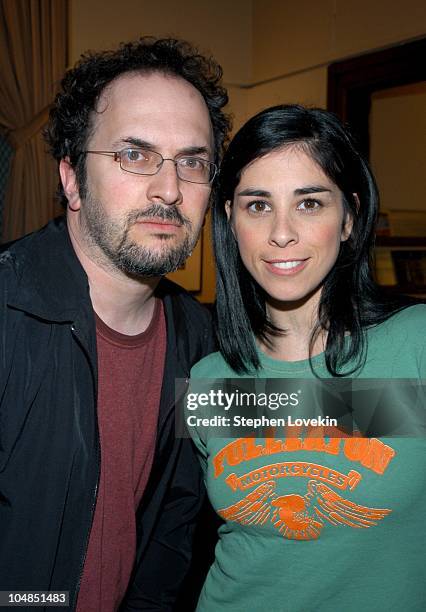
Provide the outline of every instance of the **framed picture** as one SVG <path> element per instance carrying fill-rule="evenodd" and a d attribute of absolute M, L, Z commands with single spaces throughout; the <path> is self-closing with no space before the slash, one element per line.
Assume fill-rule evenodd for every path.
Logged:
<path fill-rule="evenodd" d="M 202 233 L 192 254 L 187 260 L 184 265 L 175 272 L 168 274 L 166 277 L 180 285 L 190 292 L 197 292 L 201 290 L 202 257 L 202 242 L 203 238 Z"/>

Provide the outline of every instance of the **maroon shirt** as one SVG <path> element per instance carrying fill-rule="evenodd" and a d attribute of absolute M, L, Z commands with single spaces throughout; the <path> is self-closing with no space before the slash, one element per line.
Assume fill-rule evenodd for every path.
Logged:
<path fill-rule="evenodd" d="M 101 453 L 101 471 L 96 506 L 78 599 L 77 612 L 111 612 L 117 610 L 126 592 L 136 553 L 136 530 L 135 513 L 146 486 L 153 460 L 166 346 L 166 326 L 162 303 L 157 298 L 152 320 L 146 331 L 136 336 L 127 336 L 110 329 L 96 316 L 99 383 L 98 398 L 98 417 Z"/>

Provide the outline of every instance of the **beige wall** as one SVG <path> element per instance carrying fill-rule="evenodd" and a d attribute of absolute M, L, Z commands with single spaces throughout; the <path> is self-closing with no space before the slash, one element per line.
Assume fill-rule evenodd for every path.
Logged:
<path fill-rule="evenodd" d="M 330 63 L 417 37 L 426 34 L 426 3 L 422 0 L 306 0 L 291 1 L 269 0 L 253 0 L 253 59 L 252 88 L 248 90 L 248 115 L 264 107 L 281 102 L 300 102 L 310 105 L 326 106 L 327 68 Z"/>
<path fill-rule="evenodd" d="M 138 38 L 143 35 L 166 36 L 174 36 L 186 39 L 198 45 L 202 50 L 212 53 L 223 66 L 228 82 L 247 83 L 251 77 L 251 65 L 250 60 L 252 43 L 251 0 L 216 0 L 212 3 L 205 0 L 163 0 L 156 2 L 149 0 L 126 0 L 122 2 L 115 0 L 70 0 L 71 29 L 70 34 L 70 59 L 72 63 L 87 49 L 102 49 L 115 46 L 120 42 Z"/>
<path fill-rule="evenodd" d="M 142 0 L 127 0 L 123 4 L 113 0 L 70 0 L 70 58 L 73 62 L 83 50 L 105 48 L 145 34 L 170 35 L 186 38 L 214 55 L 224 68 L 224 80 L 229 89 L 231 111 L 235 115 L 234 124 L 237 129 L 250 116 L 265 107 L 284 102 L 294 102 L 322 106 L 326 106 L 327 68 L 329 63 L 426 34 L 426 4 L 424 0 L 292 0 L 216 0 L 212 3 L 205 0 L 164 0 L 156 4 Z M 204 229 L 204 270 L 202 290 L 198 298 L 207 302 L 214 300 L 214 277 L 211 254 L 206 246 L 209 241 L 208 230 Z"/>
<path fill-rule="evenodd" d="M 378 183 L 381 196 L 381 209 L 386 210 L 426 210 L 424 199 L 426 168 L 426 82 L 395 88 L 376 93 L 372 97 L 372 105 L 370 117 L 370 161 Z"/>
<path fill-rule="evenodd" d="M 425 34 L 426 28 L 426 5 L 424 0 L 307 0 L 290 1 L 269 0 L 253 0 L 253 23 L 255 27 L 253 38 L 253 81 L 257 82 L 274 77 L 287 75 L 293 72 L 326 63 Z"/>
<path fill-rule="evenodd" d="M 257 112 L 269 106 L 285 103 L 299 103 L 307 105 L 325 107 L 327 103 L 327 67 L 319 67 L 288 76 L 284 78 L 270 81 L 252 88 L 248 92 L 248 98 L 247 103 L 249 117 Z"/>

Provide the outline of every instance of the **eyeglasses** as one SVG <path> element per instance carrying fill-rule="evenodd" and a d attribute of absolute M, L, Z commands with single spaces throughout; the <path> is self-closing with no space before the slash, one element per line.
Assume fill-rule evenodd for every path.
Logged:
<path fill-rule="evenodd" d="M 158 173 L 163 165 L 164 161 L 172 161 L 176 168 L 177 175 L 181 180 L 192 183 L 207 184 L 213 181 L 217 171 L 217 167 L 214 163 L 198 157 L 192 156 L 183 156 L 176 159 L 169 158 L 165 158 L 159 153 L 148 149 L 136 148 L 127 148 L 117 152 L 85 150 L 84 153 L 103 155 L 113 157 L 115 162 L 119 162 L 122 170 L 133 174 L 144 175 L 154 175 Z"/>

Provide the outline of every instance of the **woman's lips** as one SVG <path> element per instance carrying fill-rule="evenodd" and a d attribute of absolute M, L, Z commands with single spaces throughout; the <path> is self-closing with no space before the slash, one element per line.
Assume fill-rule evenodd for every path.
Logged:
<path fill-rule="evenodd" d="M 294 275 L 304 269 L 309 259 L 308 257 L 304 259 L 274 260 L 265 260 L 265 263 L 269 271 L 275 274 L 282 276 L 289 276 Z"/>

